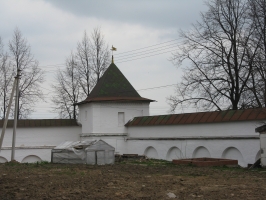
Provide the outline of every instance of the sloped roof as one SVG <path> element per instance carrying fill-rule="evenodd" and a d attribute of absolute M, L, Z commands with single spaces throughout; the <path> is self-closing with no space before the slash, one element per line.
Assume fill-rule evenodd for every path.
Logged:
<path fill-rule="evenodd" d="M 98 82 L 89 95 L 84 101 L 77 103 L 78 104 L 82 104 L 97 101 L 141 101 L 152 102 L 153 100 L 142 98 L 126 78 L 114 63 L 111 63 L 110 65 Z"/>
<path fill-rule="evenodd" d="M 87 146 L 95 144 L 98 141 L 94 140 L 87 140 L 83 141 L 65 141 L 60 144 L 53 149 L 69 149 L 82 146 L 88 147 Z"/>
<path fill-rule="evenodd" d="M 71 126 L 78 126 L 77 121 L 73 119 L 19 119 L 17 123 L 17 127 L 54 127 Z M 14 120 L 8 120 L 7 127 L 9 128 L 13 127 Z M 0 127 L 3 127 L 4 121 L 5 120 L 0 120 Z"/>
<path fill-rule="evenodd" d="M 60 150 L 66 149 L 71 150 L 73 148 L 79 148 L 87 150 L 91 149 L 91 148 L 95 150 L 105 149 L 105 150 L 109 148 L 114 150 L 115 148 L 109 144 L 104 141 L 100 139 L 101 140 L 93 140 L 75 141 L 67 141 L 63 142 L 54 148 L 54 150 L 57 150 L 62 149 Z"/>
<path fill-rule="evenodd" d="M 266 120 L 266 108 L 259 108 L 257 109 L 235 110 L 222 111 L 208 112 L 188 113 L 182 114 L 160 115 L 156 116 L 151 116 L 137 117 L 133 118 L 133 120 L 125 124 L 125 126 L 143 126 L 166 125 L 192 124 L 209 123 L 229 122 L 240 121 L 262 120 Z"/>

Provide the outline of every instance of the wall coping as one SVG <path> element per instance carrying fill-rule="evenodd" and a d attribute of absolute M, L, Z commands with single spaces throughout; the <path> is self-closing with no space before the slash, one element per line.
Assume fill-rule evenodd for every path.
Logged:
<path fill-rule="evenodd" d="M 125 139 L 128 140 L 231 140 L 248 139 L 259 139 L 259 135 L 256 136 L 252 135 L 248 135 L 244 136 L 245 135 L 241 136 L 203 136 L 181 137 L 129 137 Z"/>
<path fill-rule="evenodd" d="M 78 124 L 76 120 L 72 119 L 19 119 L 17 122 L 17 127 L 56 127 L 73 126 L 78 126 Z M 9 128 L 13 127 L 14 121 L 15 120 L 8 120 L 7 128 Z M 4 120 L 0 120 L 0 128 L 2 128 L 4 123 Z"/>

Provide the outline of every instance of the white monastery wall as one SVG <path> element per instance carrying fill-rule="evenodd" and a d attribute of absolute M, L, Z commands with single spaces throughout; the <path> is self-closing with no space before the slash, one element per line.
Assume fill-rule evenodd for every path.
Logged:
<path fill-rule="evenodd" d="M 80 140 L 79 135 L 81 132 L 81 127 L 77 126 L 72 126 L 66 127 L 62 127 L 29 127 L 17 128 L 16 139 L 16 143 L 15 158 L 18 162 L 22 162 L 27 156 L 32 156 L 29 158 L 33 159 L 34 157 L 39 158 L 44 161 L 51 161 L 51 149 L 65 141 L 76 141 Z M 12 140 L 13 132 L 13 128 L 7 128 L 3 142 L 2 149 L 0 153 L 0 162 L 5 159 L 10 162 L 11 154 Z"/>
<path fill-rule="evenodd" d="M 105 126 L 99 130 L 104 132 L 96 134 L 82 134 L 82 128 L 78 126 L 46 127 L 39 127 L 17 128 L 15 160 L 22 162 L 51 161 L 51 149 L 65 141 L 75 141 L 88 139 L 91 140 L 97 140 L 101 139 L 114 147 L 117 154 L 133 154 L 146 155 L 147 157 L 161 159 L 169 160 L 181 158 L 194 158 L 201 157 L 224 158 L 237 159 L 240 165 L 245 167 L 249 164 L 254 163 L 260 156 L 260 145 L 259 134 L 255 132 L 255 128 L 259 126 L 259 121 L 253 121 L 233 122 L 219 123 L 178 125 L 158 126 L 129 126 L 127 135 L 127 127 L 123 127 L 124 132 L 120 132 L 108 135 L 108 127 L 113 125 L 108 123 L 104 125 L 103 121 L 108 119 L 104 117 L 98 121 Z M 13 129 L 8 127 L 3 143 L 3 149 L 0 153 L 0 162 L 10 161 Z M 118 111 L 124 111 L 122 108 L 116 109 L 116 112 L 111 109 L 108 115 L 117 127 L 118 119 L 112 119 L 111 115 L 117 116 Z M 96 111 L 105 112 L 101 106 L 97 108 L 96 105 Z M 125 118 L 132 114 L 125 111 Z M 87 126 L 84 121 L 82 126 Z"/>
<path fill-rule="evenodd" d="M 217 139 L 205 140 L 203 139 L 195 140 L 134 140 L 128 139 L 127 142 L 127 151 L 133 154 L 145 155 L 148 157 L 152 158 L 168 160 L 184 158 L 210 157 L 213 158 L 221 158 L 236 159 L 242 167 L 247 167 L 247 164 L 252 164 L 259 158 L 260 154 L 259 139 L 234 139 L 223 140 Z"/>
<path fill-rule="evenodd" d="M 137 116 L 145 116 L 149 115 L 149 103 L 119 103 L 94 102 L 86 104 L 80 105 L 80 116 L 79 121 L 82 125 L 82 134 L 123 134 L 127 133 L 127 128 L 123 125 L 131 119 Z"/>
<path fill-rule="evenodd" d="M 237 159 L 242 167 L 244 167 L 255 162 L 260 156 L 260 149 L 259 134 L 254 131 L 256 127 L 258 127 L 260 123 L 259 121 L 244 121 L 242 122 L 232 122 L 220 123 L 198 124 L 177 125 L 157 126 L 132 126 L 128 127 L 128 135 L 114 137 L 108 136 L 100 136 L 81 135 L 82 140 L 85 139 L 101 139 L 113 146 L 117 154 L 133 154 L 146 155 L 147 157 L 161 159 L 169 160 L 183 158 L 192 158 L 203 157 L 222 158 Z"/>
<path fill-rule="evenodd" d="M 170 162 L 172 159 L 189 158 L 207 157 L 216 158 L 223 158 L 234 159 L 238 160 L 240 166 L 245 167 L 249 164 L 253 164 L 260 156 L 260 142 L 258 137 L 250 138 L 232 139 L 228 138 L 224 139 L 205 139 L 201 138 L 181 139 L 172 139 L 168 138 L 164 139 L 155 138 L 147 139 L 136 138 L 119 137 L 103 136 L 99 137 L 91 136 L 82 136 L 81 140 L 89 139 L 94 140 L 102 139 L 103 140 L 115 148 L 115 152 L 118 154 L 134 154 L 145 155 L 150 158 L 169 160 Z"/>
<path fill-rule="evenodd" d="M 33 163 L 39 161 L 46 161 L 50 162 L 51 160 L 51 153 L 52 147 L 45 147 L 37 149 L 38 148 L 21 148 L 17 147 L 15 151 L 15 160 L 19 162 L 24 163 L 28 162 L 29 163 Z M 5 149 L 1 150 L 0 157 L 0 163 L 3 163 L 11 160 L 11 149 L 9 148 L 3 148 Z"/>
<path fill-rule="evenodd" d="M 254 129 L 261 124 L 261 121 L 245 121 L 243 122 L 233 122 L 211 123 L 194 124 L 174 125 L 170 125 L 148 126 L 132 126 L 128 127 L 128 136 L 136 138 L 141 137 L 139 138 L 160 137 L 168 137 L 166 138 L 175 137 L 220 137 L 243 136 L 259 136 L 259 133 L 255 133 Z"/>

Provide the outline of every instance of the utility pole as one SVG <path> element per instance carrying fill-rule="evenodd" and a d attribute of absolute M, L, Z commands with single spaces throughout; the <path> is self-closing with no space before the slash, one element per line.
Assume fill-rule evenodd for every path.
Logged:
<path fill-rule="evenodd" d="M 20 99 L 20 94 L 21 96 L 20 91 L 19 89 L 18 96 L 18 106 L 17 117 L 17 121 L 19 119 L 20 111 L 19 107 Z"/>
<path fill-rule="evenodd" d="M 19 107 L 18 109 L 19 104 L 18 106 L 19 100 L 19 87 L 20 71 L 22 70 L 18 69 L 17 72 L 17 76 L 15 77 L 16 81 L 16 91 L 15 108 L 14 118 L 13 131 L 12 146 L 11 157 L 11 161 L 13 161 L 15 156 L 15 148 L 16 136 L 16 132 L 18 116 L 18 111 Z"/>
<path fill-rule="evenodd" d="M 2 130 L 0 141 L 0 152 L 1 150 L 4 137 L 7 124 L 9 116 L 10 111 L 13 98 L 16 86 L 16 80 L 17 82 L 16 77 L 13 84 L 13 86 L 10 99 L 9 100 L 8 108 L 6 114 L 4 124 Z"/>

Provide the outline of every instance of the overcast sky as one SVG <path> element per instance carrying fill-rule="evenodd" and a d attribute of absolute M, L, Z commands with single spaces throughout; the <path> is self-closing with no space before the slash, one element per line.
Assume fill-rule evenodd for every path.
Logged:
<path fill-rule="evenodd" d="M 145 90 L 139 90 L 143 89 L 175 84 L 180 81 L 182 74 L 182 70 L 178 70 L 169 60 L 173 51 L 178 47 L 179 40 L 178 33 L 180 29 L 187 30 L 191 28 L 191 24 L 196 22 L 200 17 L 200 13 L 207 9 L 203 0 L 108 0 L 25 0 L 0 0 L 0 17 L 1 21 L 0 34 L 6 48 L 15 28 L 18 27 L 31 46 L 32 52 L 42 68 L 46 71 L 46 81 L 43 85 L 43 90 L 46 95 L 46 102 L 36 104 L 36 111 L 30 118 L 55 118 L 58 116 L 51 112 L 53 104 L 50 101 L 51 90 L 50 85 L 54 80 L 54 75 L 57 68 L 63 68 L 63 64 L 71 51 L 75 50 L 78 41 L 80 41 L 85 30 L 90 34 L 94 28 L 100 27 L 107 43 L 111 46 L 115 46 L 118 50 L 114 53 L 115 63 L 139 93 L 143 97 L 156 100 L 157 102 L 151 104 L 150 115 L 166 114 L 170 108 L 165 99 L 174 93 L 174 86 Z M 176 113 L 187 112 L 186 110 L 177 110 Z"/>

